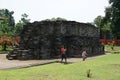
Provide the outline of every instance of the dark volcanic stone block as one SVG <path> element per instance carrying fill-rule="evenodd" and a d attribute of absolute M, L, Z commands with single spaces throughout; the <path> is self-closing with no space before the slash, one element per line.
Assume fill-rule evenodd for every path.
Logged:
<path fill-rule="evenodd" d="M 25 25 L 23 31 L 21 32 L 20 39 L 20 44 L 18 48 L 20 48 L 15 51 L 22 55 L 24 54 L 25 55 L 23 56 L 19 56 L 20 59 L 25 59 L 25 56 L 27 60 L 28 59 L 39 59 L 52 58 L 56 57 L 60 55 L 60 46 L 64 44 L 67 49 L 67 56 L 70 57 L 80 57 L 82 49 L 85 48 L 86 48 L 88 55 L 91 56 L 95 55 L 104 54 L 104 47 L 100 44 L 99 39 L 99 29 L 98 29 L 94 26 L 90 24 L 84 23 L 80 23 L 73 21 L 42 21 L 40 22 L 36 22 Z M 19 50 L 24 50 L 20 52 L 22 53 L 19 53 Z M 28 52 L 25 52 L 25 50 L 29 50 Z M 11 54 L 12 56 L 12 52 L 14 52 L 13 50 L 9 55 Z M 25 54 L 26 53 L 26 55 Z"/>

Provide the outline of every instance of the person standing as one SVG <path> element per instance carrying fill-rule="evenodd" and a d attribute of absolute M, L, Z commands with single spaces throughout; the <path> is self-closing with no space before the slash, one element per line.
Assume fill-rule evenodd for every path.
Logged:
<path fill-rule="evenodd" d="M 67 58 L 66 53 L 66 49 L 63 45 L 60 49 L 61 57 L 61 64 L 63 61 L 63 59 L 65 59 L 65 63 L 67 63 Z"/>
<path fill-rule="evenodd" d="M 87 57 L 87 53 L 85 49 L 84 49 L 82 53 L 82 58 L 84 62 Z"/>

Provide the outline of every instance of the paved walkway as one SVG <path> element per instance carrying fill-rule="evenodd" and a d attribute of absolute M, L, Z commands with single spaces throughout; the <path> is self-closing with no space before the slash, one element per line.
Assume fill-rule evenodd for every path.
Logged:
<path fill-rule="evenodd" d="M 6 58 L 6 54 L 0 54 L 0 70 L 16 69 L 23 68 L 34 66 L 46 64 L 51 63 L 58 61 L 60 61 L 60 59 L 56 59 L 44 60 L 27 60 L 23 61 L 17 60 L 7 60 Z M 70 63 L 82 61 L 82 59 L 80 58 L 71 58 L 67 59 L 67 62 L 71 62 Z M 94 57 L 88 57 L 88 59 L 87 60 L 92 58 L 96 58 L 96 56 Z M 101 57 L 106 55 L 99 55 L 101 56 L 97 56 L 97 57 Z"/>

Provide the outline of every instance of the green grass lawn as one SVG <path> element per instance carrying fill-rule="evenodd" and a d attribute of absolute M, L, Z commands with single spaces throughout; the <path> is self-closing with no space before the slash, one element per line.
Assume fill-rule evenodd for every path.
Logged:
<path fill-rule="evenodd" d="M 120 53 L 120 46 L 114 46 L 112 51 L 112 48 L 111 47 L 113 46 L 109 45 L 105 45 L 105 50 L 106 52 L 115 53 L 115 52 Z"/>
<path fill-rule="evenodd" d="M 0 70 L 0 80 L 120 80 L 120 54 L 108 54 L 110 55 L 106 55 L 102 57 L 92 59 L 84 61 L 82 61 L 75 63 L 68 64 L 54 63 L 49 64 L 45 65 L 37 66 L 29 68 L 18 69 L 14 70 Z M 87 78 L 87 72 L 89 68 L 91 71 L 91 78 Z"/>

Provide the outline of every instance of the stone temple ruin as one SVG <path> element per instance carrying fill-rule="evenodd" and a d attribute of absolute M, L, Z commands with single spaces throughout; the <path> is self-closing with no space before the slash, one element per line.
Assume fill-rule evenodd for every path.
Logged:
<path fill-rule="evenodd" d="M 40 22 L 36 22 L 25 25 L 23 31 L 21 32 L 20 39 L 20 45 L 9 53 L 6 57 L 9 59 L 18 59 L 22 60 L 29 59 L 39 59 L 54 58 L 58 58 L 60 54 L 60 46 L 63 45 L 67 48 L 67 56 L 70 57 L 81 57 L 81 52 L 84 48 L 87 50 L 88 56 L 92 56 L 97 55 L 104 54 L 104 48 L 99 41 L 99 29 L 98 29 L 94 26 L 90 24 L 84 23 L 80 23 L 73 21 L 42 21 Z"/>

